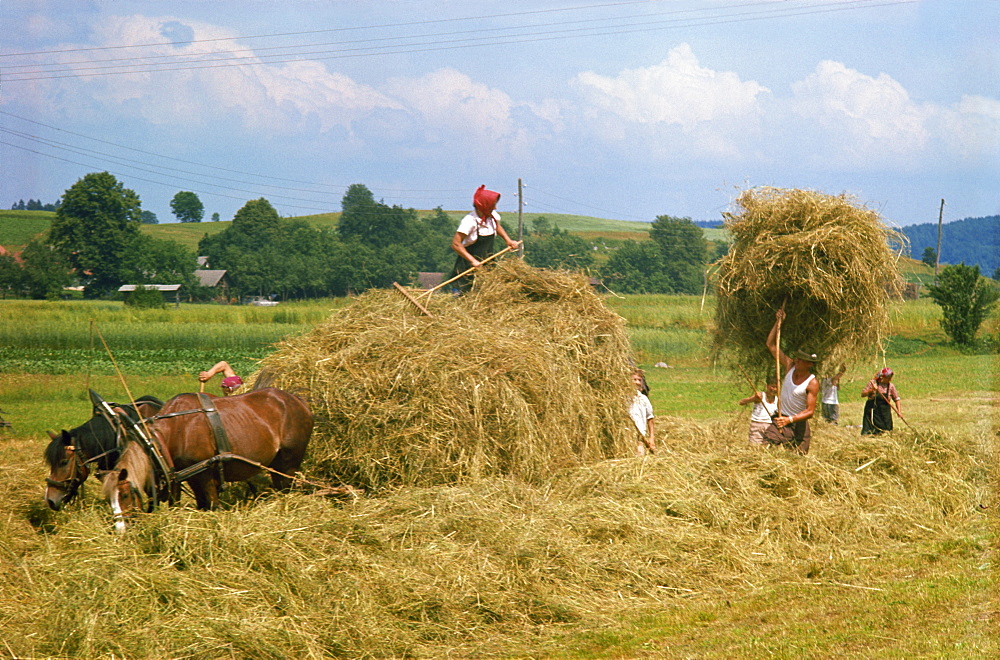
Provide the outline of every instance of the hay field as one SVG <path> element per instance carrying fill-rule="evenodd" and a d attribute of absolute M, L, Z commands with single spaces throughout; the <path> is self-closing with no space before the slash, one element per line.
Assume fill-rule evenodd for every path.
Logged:
<path fill-rule="evenodd" d="M 0 636 L 10 657 L 104 658 L 705 657 L 993 657 L 998 653 L 995 548 L 997 514 L 995 355 L 961 355 L 940 343 L 922 301 L 900 304 L 893 315 L 893 337 L 906 335 L 902 353 L 888 353 L 909 423 L 887 438 L 869 439 L 856 435 L 867 364 L 847 373 L 842 393 L 842 428 L 818 423 L 810 456 L 753 450 L 745 444 L 747 412 L 734 404 L 746 387 L 711 361 L 697 297 L 608 298 L 607 305 L 622 315 L 651 382 L 662 453 L 652 458 L 613 458 L 559 470 L 538 482 L 493 475 L 454 485 L 391 488 L 376 496 L 341 502 L 301 492 L 242 500 L 243 488 L 229 490 L 230 510 L 206 514 L 186 505 L 149 514 L 122 538 L 111 533 L 109 513 L 91 485 L 83 502 L 56 514 L 41 505 L 43 429 L 82 422 L 87 413 L 83 374 L 2 373 L 0 404 L 16 427 L 0 432 L 0 460 L 6 469 L 0 490 L 0 571 Z M 129 378 L 135 394 L 188 389 L 192 374 L 161 372 L 153 365 Z M 121 396 L 112 377 L 101 374 L 89 384 L 111 397 Z M 676 333 L 670 343 L 656 341 L 660 333 Z M 673 368 L 651 368 L 660 359 Z"/>

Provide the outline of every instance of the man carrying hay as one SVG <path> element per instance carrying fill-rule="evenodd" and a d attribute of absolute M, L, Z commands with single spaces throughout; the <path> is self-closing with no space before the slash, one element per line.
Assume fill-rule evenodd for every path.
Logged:
<path fill-rule="evenodd" d="M 811 437 L 811 431 L 808 421 L 814 415 L 818 398 L 819 384 L 812 371 L 819 359 L 817 355 L 800 350 L 796 351 L 791 358 L 784 354 L 777 342 L 779 328 L 785 317 L 785 309 L 779 309 L 776 314 L 776 321 L 769 334 L 766 343 L 769 351 L 786 371 L 785 377 L 779 395 L 779 414 L 774 419 L 774 424 L 765 432 L 764 437 L 770 444 L 780 445 L 804 455 L 808 453 Z"/>
<path fill-rule="evenodd" d="M 495 235 L 499 234 L 510 249 L 517 249 L 521 243 L 512 240 L 500 223 L 500 215 L 495 210 L 501 194 L 487 189 L 482 185 L 475 191 L 473 199 L 474 211 L 463 218 L 453 238 L 451 247 L 457 254 L 454 268 L 448 279 L 454 278 L 471 268 L 478 268 L 482 260 L 494 253 L 493 245 Z M 474 276 L 470 275 L 457 280 L 456 285 L 460 292 L 467 292 L 472 286 Z"/>

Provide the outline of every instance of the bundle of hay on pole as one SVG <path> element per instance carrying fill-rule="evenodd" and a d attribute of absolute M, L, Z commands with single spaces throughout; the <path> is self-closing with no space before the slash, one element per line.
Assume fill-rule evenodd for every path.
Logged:
<path fill-rule="evenodd" d="M 882 345 L 889 331 L 888 302 L 898 297 L 902 282 L 897 263 L 906 239 L 903 234 L 886 226 L 879 214 L 846 195 L 833 196 L 813 191 L 764 187 L 744 191 L 737 200 L 739 213 L 723 215 L 733 241 L 729 253 L 718 264 L 714 349 L 727 354 L 733 362 L 759 374 L 773 372 L 774 362 L 764 343 L 783 302 L 787 316 L 781 328 L 781 344 L 786 353 L 800 349 L 819 354 L 826 364 L 851 363 Z"/>
<path fill-rule="evenodd" d="M 537 482 L 558 469 L 627 454 L 635 437 L 626 411 L 634 393 L 630 380 L 630 350 L 623 319 L 606 308 L 584 277 L 535 269 L 516 259 L 510 259 L 477 275 L 474 292 L 458 298 L 439 294 L 427 303 L 434 317 L 425 316 L 395 291 L 373 290 L 363 294 L 307 334 L 285 340 L 262 363 L 259 375 L 273 385 L 304 395 L 318 420 L 304 470 L 314 476 L 374 489 L 397 485 L 434 485 L 503 474 Z"/>

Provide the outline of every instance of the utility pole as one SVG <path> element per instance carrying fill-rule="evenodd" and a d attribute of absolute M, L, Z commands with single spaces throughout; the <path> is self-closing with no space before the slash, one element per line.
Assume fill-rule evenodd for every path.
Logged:
<path fill-rule="evenodd" d="M 522 242 L 518 250 L 520 256 L 523 258 L 524 253 L 523 234 L 523 183 L 520 177 L 518 179 L 518 241 L 522 241 Z"/>
<path fill-rule="evenodd" d="M 937 240 L 937 245 L 934 278 L 934 285 L 936 286 L 938 282 L 937 281 L 940 261 L 942 236 L 943 210 L 946 201 L 942 197 L 939 212 L 939 220 Z"/>

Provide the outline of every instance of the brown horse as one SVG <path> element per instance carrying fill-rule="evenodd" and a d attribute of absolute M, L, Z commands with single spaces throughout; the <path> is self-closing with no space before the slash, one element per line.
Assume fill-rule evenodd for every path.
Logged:
<path fill-rule="evenodd" d="M 118 432 L 102 415 L 96 413 L 93 417 L 83 424 L 68 431 L 48 432 L 51 439 L 43 455 L 51 471 L 46 481 L 45 501 L 51 509 L 57 510 L 74 498 L 82 484 L 86 481 L 92 469 L 99 471 L 110 469 L 119 457 Z M 153 396 L 146 395 L 136 400 L 135 405 L 124 405 L 117 408 L 134 420 L 154 415 L 163 405 L 163 401 Z"/>
<path fill-rule="evenodd" d="M 217 413 L 206 411 L 198 394 L 180 394 L 168 401 L 157 416 L 152 429 L 153 439 L 177 474 L 211 459 L 230 446 L 228 452 L 235 457 L 209 465 L 187 477 L 199 509 L 215 509 L 218 505 L 222 479 L 228 482 L 248 480 L 260 471 L 256 464 L 269 468 L 273 485 L 277 490 L 291 487 L 291 476 L 301 465 L 313 427 L 313 417 L 307 405 L 296 396 L 275 388 L 266 388 L 235 396 L 223 397 L 208 396 Z M 153 497 L 152 477 L 139 476 L 152 473 L 153 468 L 139 465 L 152 460 L 144 451 L 128 453 L 128 465 L 123 454 L 119 472 L 112 471 L 105 480 L 105 493 L 110 497 L 124 489 L 131 493 Z M 211 415 L 216 415 L 225 439 L 219 438 L 213 426 Z M 128 510 L 122 505 L 120 515 L 128 515 Z"/>
<path fill-rule="evenodd" d="M 156 487 L 153 465 L 143 446 L 138 441 L 130 440 L 126 445 L 114 469 L 108 472 L 104 479 L 102 489 L 105 497 L 110 503 L 114 516 L 115 527 L 118 532 L 124 532 L 126 519 L 138 510 L 151 511 L 156 502 Z"/>

